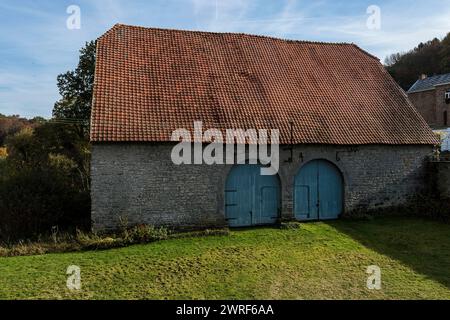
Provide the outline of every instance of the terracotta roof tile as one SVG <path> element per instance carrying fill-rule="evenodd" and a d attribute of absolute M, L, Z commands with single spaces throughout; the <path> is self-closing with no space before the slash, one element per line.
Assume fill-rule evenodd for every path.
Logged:
<path fill-rule="evenodd" d="M 92 116 L 91 141 L 96 142 L 114 142 L 137 141 L 145 142 L 170 141 L 173 130 L 180 128 L 192 130 L 194 121 L 203 121 L 204 128 L 281 129 L 281 143 L 291 143 L 291 121 L 294 127 L 293 143 L 309 143 L 351 145 L 374 144 L 433 144 L 437 142 L 431 130 L 378 60 L 353 44 L 333 44 L 285 40 L 260 36 L 169 30 L 116 25 L 98 40 L 97 59 Z"/>

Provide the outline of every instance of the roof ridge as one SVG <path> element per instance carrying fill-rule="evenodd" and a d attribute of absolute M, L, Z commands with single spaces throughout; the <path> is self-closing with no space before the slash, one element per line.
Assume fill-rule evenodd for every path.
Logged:
<path fill-rule="evenodd" d="M 351 44 L 363 53 L 372 58 L 378 61 L 379 63 L 380 61 L 380 59 L 374 55 L 363 49 L 356 44 L 355 43 L 351 43 Z"/>
<path fill-rule="evenodd" d="M 440 74 L 436 74 L 432 76 L 428 76 L 426 79 L 422 79 L 424 80 L 432 78 L 436 78 L 446 76 L 450 76 L 450 73 L 444 73 Z"/>
<path fill-rule="evenodd" d="M 407 93 L 409 93 L 413 92 L 413 88 L 421 81 L 421 79 L 417 79 L 419 80 L 416 80 L 412 86 L 408 89 Z"/>
<path fill-rule="evenodd" d="M 102 37 L 107 34 L 111 31 L 119 27 L 131 28 L 149 30 L 167 31 L 182 32 L 194 33 L 201 34 L 226 35 L 235 35 L 252 37 L 270 39 L 279 41 L 301 43 L 311 44 L 328 45 L 356 46 L 356 47 L 366 54 L 379 60 L 378 58 L 365 51 L 359 47 L 355 44 L 350 42 L 330 42 L 320 41 L 306 40 L 302 40 L 283 38 L 273 36 L 265 35 L 260 35 L 241 32 L 226 32 L 206 31 L 198 30 L 178 29 L 170 28 L 152 27 L 148 27 L 132 25 L 125 24 L 121 23 L 117 23 L 110 29 L 106 33 L 101 36 Z"/>
<path fill-rule="evenodd" d="M 410 93 L 420 92 L 422 91 L 433 90 L 435 87 L 449 83 L 450 83 L 450 73 L 442 73 L 444 74 L 439 74 L 431 76 L 427 76 L 427 77 L 423 79 L 419 78 L 409 89 L 407 92 Z"/>

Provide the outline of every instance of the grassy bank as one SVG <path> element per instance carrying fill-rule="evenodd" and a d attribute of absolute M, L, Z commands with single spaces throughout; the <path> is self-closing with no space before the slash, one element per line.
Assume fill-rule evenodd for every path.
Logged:
<path fill-rule="evenodd" d="M 450 299 L 450 225 L 417 219 L 395 218 L 383 218 L 370 221 L 342 221 L 302 224 L 300 229 L 287 229 L 263 228 L 232 231 L 229 236 L 217 236 L 174 239 L 117 249 L 23 257 L 0 258 L 0 299 L 174 299 L 178 298 L 197 299 Z M 371 265 L 378 265 L 382 271 L 382 291 L 371 291 L 366 288 L 366 268 Z M 71 264 L 81 267 L 82 291 L 71 291 L 66 288 L 66 270 Z"/>

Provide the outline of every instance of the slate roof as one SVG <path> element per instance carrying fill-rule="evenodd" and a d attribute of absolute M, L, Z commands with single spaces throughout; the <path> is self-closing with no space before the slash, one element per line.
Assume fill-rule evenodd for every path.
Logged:
<path fill-rule="evenodd" d="M 172 132 L 180 127 L 192 130 L 194 121 L 203 121 L 203 128 L 232 129 L 280 129 L 281 143 L 354 145 L 373 144 L 435 144 L 436 139 L 431 130 L 378 60 L 355 45 L 284 40 L 268 37 L 242 34 L 181 31 L 117 25 L 98 39 L 94 95 L 91 125 L 91 141 L 96 142 L 170 142 Z M 294 129 L 291 141 L 291 122 Z"/>
<path fill-rule="evenodd" d="M 450 83 L 450 73 L 446 74 L 445 74 L 428 77 L 424 79 L 419 79 L 408 91 L 408 93 L 412 93 L 422 91 L 433 89 L 437 86 L 439 85 L 448 84 Z"/>

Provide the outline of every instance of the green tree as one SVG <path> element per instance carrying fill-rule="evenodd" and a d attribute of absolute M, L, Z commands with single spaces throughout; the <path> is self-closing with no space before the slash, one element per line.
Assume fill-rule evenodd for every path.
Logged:
<path fill-rule="evenodd" d="M 440 58 L 442 73 L 450 73 L 450 33 L 448 33 L 446 37 L 442 40 L 442 48 L 440 52 Z"/>
<path fill-rule="evenodd" d="M 8 156 L 8 160 L 10 163 L 14 163 L 14 167 L 20 170 L 21 169 L 26 166 L 32 166 L 36 165 L 36 155 L 40 155 L 36 147 L 33 135 L 33 128 L 25 128 L 20 131 L 12 136 L 11 136 L 6 139 L 6 143 Z"/>
<path fill-rule="evenodd" d="M 79 136 L 77 125 L 61 123 L 54 123 L 50 122 L 40 126 L 35 129 L 35 142 L 39 147 L 39 153 L 45 157 L 45 161 L 47 162 L 53 158 L 61 156 L 66 158 L 74 163 L 73 172 L 74 183 L 80 191 L 84 191 L 88 192 L 90 188 L 90 144 L 88 140 Z"/>
<path fill-rule="evenodd" d="M 72 123 L 76 125 L 81 135 L 87 136 L 89 132 L 89 125 L 92 103 L 95 70 L 96 50 L 96 41 L 86 42 L 85 47 L 80 50 L 80 56 L 78 65 L 76 69 L 59 75 L 57 81 L 59 92 L 62 97 L 55 105 L 53 111 L 53 117 L 58 121 L 68 123 Z"/>
<path fill-rule="evenodd" d="M 95 58 L 96 44 L 93 40 L 80 50 L 80 59 L 76 69 L 58 76 L 58 87 L 62 98 L 54 105 L 52 121 L 37 117 L 31 120 L 23 119 L 17 116 L 0 116 L 0 148 L 4 141 L 8 150 L 1 150 L 0 167 L 0 239 L 27 238 L 50 231 L 52 227 L 57 226 L 65 230 L 71 230 L 75 228 L 90 229 L 90 186 L 89 175 L 90 146 L 88 138 L 95 69 Z"/>
<path fill-rule="evenodd" d="M 27 168 L 51 168 L 55 159 L 65 158 L 73 164 L 71 174 L 74 186 L 80 191 L 89 191 L 89 177 L 90 143 L 85 139 L 79 137 L 76 126 L 52 122 L 48 122 L 33 129 L 27 127 L 13 136 L 9 137 L 6 142 L 8 156 L 7 160 L 13 168 L 20 170 Z"/>
<path fill-rule="evenodd" d="M 26 119 L 16 115 L 10 116 L 5 116 L 0 113 L 0 147 L 4 145 L 6 139 L 9 137 L 14 135 L 23 129 L 28 127 L 33 128 L 46 121 L 42 118 L 35 118 L 31 120 Z"/>
<path fill-rule="evenodd" d="M 47 233 L 54 225 L 66 230 L 72 230 L 77 227 L 88 230 L 90 223 L 89 168 L 89 142 L 77 134 L 75 126 L 59 123 L 47 122 L 35 128 L 26 128 L 6 140 L 7 157 L 0 160 L 0 240 L 5 237 L 10 238 L 23 237 L 27 238 L 42 233 Z"/>
<path fill-rule="evenodd" d="M 440 74 L 450 72 L 450 33 L 442 41 L 436 38 L 425 43 L 421 43 L 415 48 L 405 53 L 398 53 L 391 55 L 385 59 L 385 64 L 388 71 L 403 89 L 408 90 L 417 80 L 421 74 L 425 74 L 431 76 L 436 74 Z"/>

